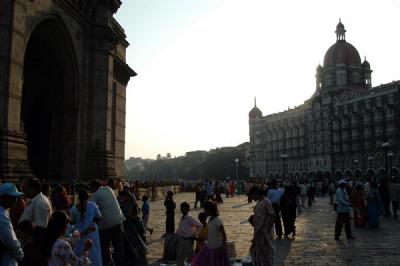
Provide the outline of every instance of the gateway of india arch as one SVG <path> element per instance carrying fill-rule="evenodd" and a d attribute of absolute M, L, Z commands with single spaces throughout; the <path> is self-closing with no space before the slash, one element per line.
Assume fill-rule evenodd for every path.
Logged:
<path fill-rule="evenodd" d="M 123 29 L 113 17 L 121 5 L 121 0 L 0 0 L 0 173 L 0 178 L 14 180 L 31 176 L 55 180 L 69 180 L 73 178 L 98 178 L 124 176 L 125 121 L 126 87 L 130 78 L 137 74 L 125 63 L 126 49 L 129 44 Z"/>

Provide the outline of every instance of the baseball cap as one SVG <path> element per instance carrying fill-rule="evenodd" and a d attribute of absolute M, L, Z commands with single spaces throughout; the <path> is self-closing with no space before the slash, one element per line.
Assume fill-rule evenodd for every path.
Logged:
<path fill-rule="evenodd" d="M 13 197 L 19 197 L 25 194 L 19 192 L 14 184 L 10 183 L 5 183 L 1 185 L 0 186 L 0 195 L 7 195 Z"/>
<path fill-rule="evenodd" d="M 343 179 L 338 182 L 339 185 L 348 183 Z"/>

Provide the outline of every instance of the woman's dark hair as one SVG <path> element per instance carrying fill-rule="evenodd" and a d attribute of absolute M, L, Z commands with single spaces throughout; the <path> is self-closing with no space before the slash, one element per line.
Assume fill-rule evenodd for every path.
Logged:
<path fill-rule="evenodd" d="M 42 192 L 45 196 L 49 197 L 47 196 L 50 196 L 51 187 L 49 183 L 43 183 L 42 186 Z"/>
<path fill-rule="evenodd" d="M 131 198 L 131 194 L 128 192 L 130 191 L 124 190 L 120 192 L 119 191 L 119 196 L 125 196 L 126 197 Z"/>
<path fill-rule="evenodd" d="M 18 224 L 16 229 L 21 232 L 26 234 L 32 236 L 33 232 L 33 225 L 31 221 L 30 220 L 26 220 L 24 221 L 23 221 Z"/>
<path fill-rule="evenodd" d="M 213 216 L 218 216 L 219 214 L 218 210 L 217 205 L 216 203 L 211 201 L 208 201 L 204 203 L 204 210 L 208 210 L 212 217 Z"/>
<path fill-rule="evenodd" d="M 198 218 L 201 222 L 201 220 L 206 220 L 207 218 L 207 217 L 206 213 L 202 212 L 200 213 L 199 213 Z"/>
<path fill-rule="evenodd" d="M 79 205 L 80 205 L 79 209 L 82 221 L 84 218 L 84 214 L 86 210 L 86 204 L 85 204 L 89 197 L 87 191 L 85 190 L 79 190 L 78 195 Z"/>
<path fill-rule="evenodd" d="M 185 208 L 190 210 L 190 206 L 189 203 L 185 202 L 184 202 L 182 203 L 181 203 L 180 207 L 181 209 Z"/>
<path fill-rule="evenodd" d="M 43 249 L 44 255 L 48 258 L 52 257 L 51 256 L 52 247 L 59 237 L 63 235 L 65 232 L 66 225 L 69 223 L 68 215 L 63 211 L 54 211 L 49 220 L 49 222 L 44 234 L 43 241 Z"/>
<path fill-rule="evenodd" d="M 28 187 L 32 189 L 36 192 L 42 192 L 42 185 L 39 179 L 35 178 L 30 178 L 25 181 L 25 182 Z"/>
<path fill-rule="evenodd" d="M 264 196 L 264 191 L 262 189 L 257 186 L 253 186 L 253 188 L 252 186 L 249 192 L 249 195 L 251 195 L 255 194 L 260 196 Z"/>
<path fill-rule="evenodd" d="M 93 190 L 93 188 L 97 190 L 97 189 L 101 187 L 101 185 L 100 181 L 96 180 L 92 180 L 90 184 L 90 186 Z"/>
<path fill-rule="evenodd" d="M 143 203 L 144 202 L 148 200 L 150 198 L 146 195 L 143 195 L 142 198 Z"/>

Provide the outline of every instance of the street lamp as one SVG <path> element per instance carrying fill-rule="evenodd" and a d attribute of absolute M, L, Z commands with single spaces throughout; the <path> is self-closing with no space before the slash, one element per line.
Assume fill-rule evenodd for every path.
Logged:
<path fill-rule="evenodd" d="M 238 181 L 238 173 L 239 159 L 237 158 L 235 159 L 236 171 L 236 181 Z"/>
<path fill-rule="evenodd" d="M 284 179 L 286 179 L 286 163 L 288 156 L 287 154 L 282 154 L 281 153 L 280 158 L 282 158 L 283 162 L 283 171 Z"/>
<path fill-rule="evenodd" d="M 385 156 L 385 164 L 386 176 L 388 179 L 388 152 L 389 142 L 385 142 L 381 144 L 381 146 L 384 150 Z"/>

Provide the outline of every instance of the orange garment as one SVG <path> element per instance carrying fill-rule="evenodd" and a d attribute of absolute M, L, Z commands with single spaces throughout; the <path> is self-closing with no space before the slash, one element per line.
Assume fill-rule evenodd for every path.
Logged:
<path fill-rule="evenodd" d="M 208 233 L 208 226 L 206 223 L 206 226 L 205 224 L 199 233 L 198 232 L 196 245 L 195 252 L 196 254 L 202 249 L 205 244 L 206 239 L 207 241 Z"/>

